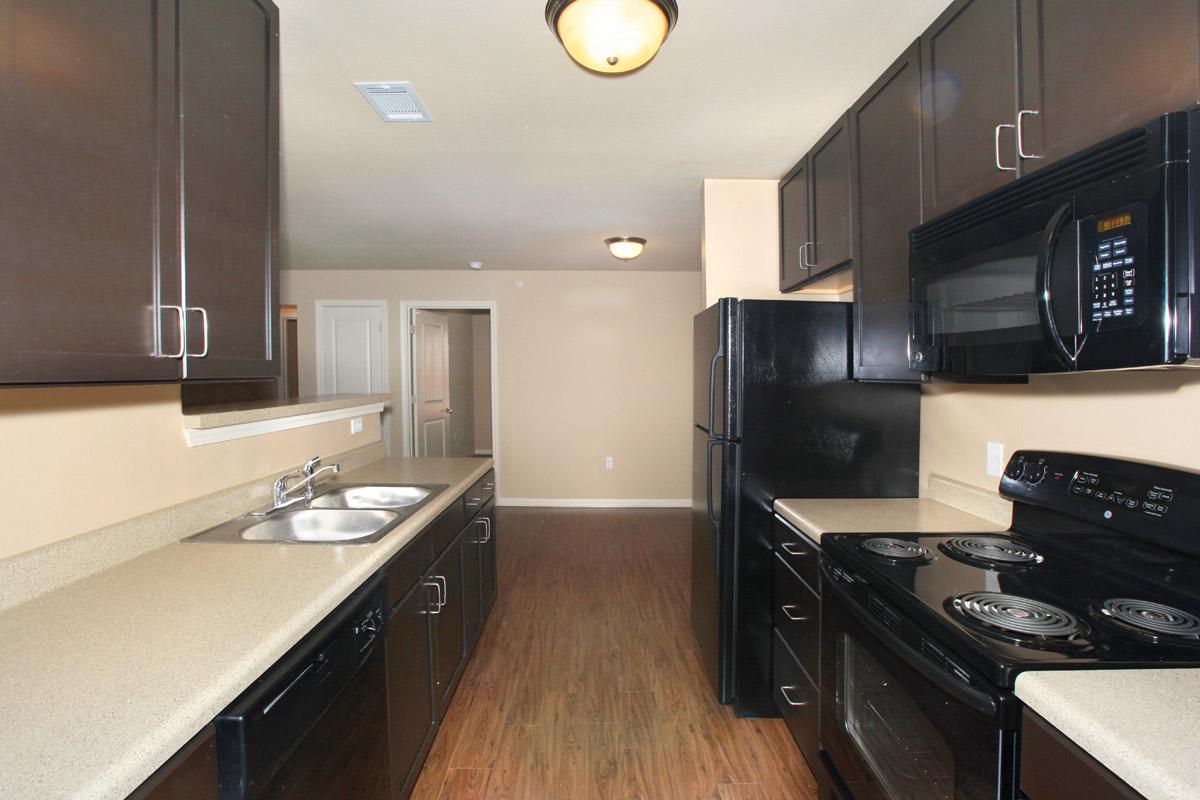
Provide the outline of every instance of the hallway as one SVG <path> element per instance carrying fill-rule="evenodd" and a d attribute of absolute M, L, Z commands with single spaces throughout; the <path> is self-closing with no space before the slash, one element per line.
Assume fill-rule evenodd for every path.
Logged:
<path fill-rule="evenodd" d="M 713 697 L 696 656 L 688 619 L 689 519 L 687 510 L 530 509 L 502 508 L 498 528 L 500 596 L 412 796 L 417 800 L 568 800 L 634 798 L 645 800 L 810 800 L 816 787 L 784 724 L 777 719 L 739 720 Z"/>

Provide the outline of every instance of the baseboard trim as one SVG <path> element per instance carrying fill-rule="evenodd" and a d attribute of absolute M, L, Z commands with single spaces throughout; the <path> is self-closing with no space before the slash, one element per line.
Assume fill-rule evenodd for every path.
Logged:
<path fill-rule="evenodd" d="M 578 498 L 505 498 L 497 498 L 497 504 L 503 506 L 528 507 L 544 507 L 615 508 L 690 508 L 692 504 L 691 499 L 623 498 L 600 498 L 596 499 Z"/>

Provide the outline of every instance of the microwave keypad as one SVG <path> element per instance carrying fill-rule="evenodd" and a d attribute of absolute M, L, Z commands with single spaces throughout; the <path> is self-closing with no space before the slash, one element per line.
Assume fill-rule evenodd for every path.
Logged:
<path fill-rule="evenodd" d="M 1092 265 L 1092 287 L 1090 309 L 1090 318 L 1095 329 L 1105 320 L 1121 320 L 1125 317 L 1133 317 L 1135 312 L 1136 290 L 1136 265 L 1126 236 L 1116 236 L 1101 240 L 1098 245 L 1095 259 Z"/>

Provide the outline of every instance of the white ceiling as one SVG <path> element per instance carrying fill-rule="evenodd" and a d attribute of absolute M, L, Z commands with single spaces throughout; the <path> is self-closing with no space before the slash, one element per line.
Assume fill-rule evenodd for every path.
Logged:
<path fill-rule="evenodd" d="M 696 270 L 700 268 L 701 184 L 708 178 L 779 178 L 945 6 L 948 0 L 679 0 L 680 20 L 657 58 L 637 74 L 599 77 L 574 66 L 544 22 L 544 0 L 277 0 L 281 10 L 283 268 L 467 268 L 468 260 L 482 260 L 486 269 L 597 269 Z M 412 81 L 434 120 L 429 124 L 384 123 L 355 89 L 354 81 Z M 628 267 L 607 254 L 602 239 L 614 235 L 640 235 L 650 240 L 643 256 Z"/>

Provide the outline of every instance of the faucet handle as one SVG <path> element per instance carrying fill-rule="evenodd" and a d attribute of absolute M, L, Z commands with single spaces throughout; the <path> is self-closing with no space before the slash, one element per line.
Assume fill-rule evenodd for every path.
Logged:
<path fill-rule="evenodd" d="M 321 462 L 321 456 L 314 456 L 305 463 L 303 470 L 303 474 L 306 476 L 311 477 Z"/>

